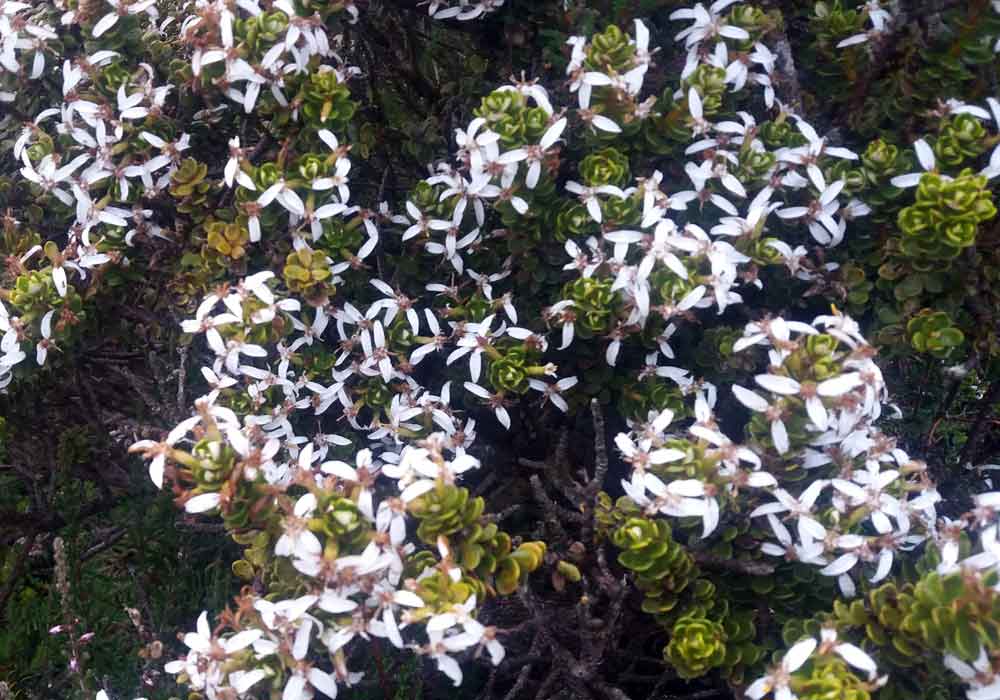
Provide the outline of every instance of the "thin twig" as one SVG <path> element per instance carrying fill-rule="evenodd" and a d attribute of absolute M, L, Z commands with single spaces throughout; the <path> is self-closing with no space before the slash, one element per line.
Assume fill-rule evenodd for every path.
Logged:
<path fill-rule="evenodd" d="M 605 424 L 603 414 L 598 399 L 592 399 L 591 404 L 592 420 L 595 432 L 594 443 L 595 453 L 594 460 L 595 464 L 594 475 L 586 485 L 583 495 L 583 522 L 581 532 L 582 541 L 587 546 L 593 546 L 595 503 L 598 492 L 603 486 L 608 471 L 609 463 L 605 438 Z"/>
<path fill-rule="evenodd" d="M 187 410 L 186 389 L 186 370 L 189 346 L 185 345 L 181 345 L 177 350 L 180 359 L 179 363 L 177 384 L 176 401 L 177 410 L 180 414 L 184 414 Z"/>
<path fill-rule="evenodd" d="M 523 504 L 514 504 L 496 513 L 486 515 L 484 519 L 488 522 L 498 523 L 523 509 Z"/>
<path fill-rule="evenodd" d="M 127 532 L 125 528 L 117 528 L 107 535 L 103 541 L 93 546 L 80 556 L 79 561 L 83 562 L 95 556 L 101 552 L 111 547 L 124 537 Z"/>
<path fill-rule="evenodd" d="M 534 667 L 534 662 L 530 661 L 526 661 L 522 667 L 513 686 L 504 697 L 503 700 L 515 700 L 526 684 Z M 529 657 L 536 657 L 541 651 L 541 644 L 539 635 L 534 636 L 529 652 Z"/>
<path fill-rule="evenodd" d="M 701 566 L 711 569 L 724 570 L 754 576 L 772 576 L 776 570 L 774 566 L 765 562 L 747 561 L 720 557 L 711 553 L 695 551 L 691 553 L 692 558 Z"/>
<path fill-rule="evenodd" d="M 536 501 L 542 508 L 545 515 L 545 526 L 555 531 L 559 540 L 565 541 L 569 538 L 562 524 L 565 510 L 556 504 L 545 492 L 544 488 L 538 475 L 532 475 L 529 481 Z"/>
<path fill-rule="evenodd" d="M 993 406 L 1000 398 L 1000 380 L 994 380 L 989 386 L 979 405 L 975 420 L 969 432 L 967 441 L 959 457 L 959 463 L 964 464 L 972 461 L 985 432 L 983 429 L 989 419 Z"/>
<path fill-rule="evenodd" d="M 9 572 L 3 587 L 0 591 L 0 618 L 4 620 L 7 602 L 15 590 L 18 583 L 23 573 L 28 556 L 35 541 L 36 535 L 31 535 L 25 539 L 23 545 L 16 555 L 13 566 Z"/>

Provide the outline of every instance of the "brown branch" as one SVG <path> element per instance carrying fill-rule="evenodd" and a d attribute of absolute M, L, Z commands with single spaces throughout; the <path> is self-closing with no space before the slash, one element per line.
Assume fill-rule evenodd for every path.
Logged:
<path fill-rule="evenodd" d="M 522 667 L 514 684 L 505 696 L 503 700 L 514 700 L 521 693 L 529 678 L 534 666 L 534 661 L 527 660 Z M 529 651 L 529 657 L 537 658 L 542 650 L 540 636 L 536 634 L 532 641 Z"/>
<path fill-rule="evenodd" d="M 8 543 L 14 541 L 23 536 L 29 536 L 56 531 L 68 525 L 69 521 L 62 515 L 58 513 L 52 514 L 39 518 L 40 513 L 36 512 L 28 513 L 23 513 L 15 511 L 0 511 L 0 520 L 4 527 L 3 542 Z M 116 503 L 112 498 L 100 498 L 84 506 L 76 515 L 76 519 L 81 520 L 110 510 Z"/>
<path fill-rule="evenodd" d="M 785 95 L 785 103 L 797 111 L 801 110 L 802 104 L 801 91 L 798 79 L 797 71 L 792 53 L 792 47 L 786 33 L 783 31 L 775 43 L 775 53 L 778 59 L 777 66 L 780 76 L 780 84 Z"/>
<path fill-rule="evenodd" d="M 774 566 L 765 562 L 751 561 L 723 558 L 708 552 L 692 552 L 691 556 L 699 566 L 711 569 L 721 570 L 753 576 L 769 576 L 774 574 L 775 570 Z"/>
<path fill-rule="evenodd" d="M 514 504 L 498 512 L 484 516 L 484 521 L 497 523 L 515 514 L 523 509 L 523 504 Z"/>
<path fill-rule="evenodd" d="M 28 556 L 35 541 L 35 535 L 31 535 L 25 541 L 21 549 L 16 556 L 13 566 L 4 585 L 3 589 L 0 589 L 0 620 L 5 617 L 6 606 L 8 601 L 15 590 L 17 583 L 23 574 Z"/>
<path fill-rule="evenodd" d="M 581 530 L 581 537 L 585 546 L 593 546 L 595 503 L 597 495 L 603 486 L 609 466 L 609 462 L 605 437 L 605 423 L 603 413 L 597 398 L 591 400 L 592 423 L 595 431 L 594 444 L 595 453 L 594 460 L 595 464 L 594 475 L 585 486 L 583 494 L 583 522 Z"/>
<path fill-rule="evenodd" d="M 648 700 L 703 700 L 707 698 L 723 697 L 727 692 L 720 689 L 709 689 L 682 695 L 666 695 L 657 697 L 653 696 Z"/>
<path fill-rule="evenodd" d="M 1000 398 L 1000 380 L 994 380 L 989 386 L 980 403 L 975 420 L 969 432 L 969 436 L 959 458 L 959 463 L 964 464 L 972 461 L 985 432 L 983 429 L 989 419 L 989 415 L 994 405 Z"/>
<path fill-rule="evenodd" d="M 924 441 L 924 451 L 926 452 L 931 448 L 934 434 L 939 424 L 946 416 L 948 410 L 956 398 L 960 388 L 964 380 L 964 376 L 954 379 L 933 421 L 930 429 Z"/>
<path fill-rule="evenodd" d="M 110 534 L 106 535 L 103 541 L 91 547 L 81 555 L 79 561 L 83 562 L 95 556 L 101 552 L 111 547 L 124 537 L 127 532 L 126 528 L 118 528 L 113 530 Z"/>
<path fill-rule="evenodd" d="M 186 374 L 188 354 L 190 346 L 182 345 L 176 349 L 179 356 L 179 367 L 177 373 L 176 409 L 180 415 L 184 413 L 188 410 L 186 394 Z"/>

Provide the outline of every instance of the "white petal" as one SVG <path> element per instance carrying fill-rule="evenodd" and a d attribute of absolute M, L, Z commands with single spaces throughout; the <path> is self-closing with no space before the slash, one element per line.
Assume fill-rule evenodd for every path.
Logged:
<path fill-rule="evenodd" d="M 767 374 L 755 375 L 755 381 L 764 388 L 775 393 L 785 395 L 794 395 L 798 393 L 800 386 L 798 382 L 790 378 L 777 375 Z"/>
<path fill-rule="evenodd" d="M 817 387 L 817 392 L 822 396 L 832 397 L 841 395 L 860 385 L 862 381 L 858 372 L 852 372 L 821 382 Z"/>
<path fill-rule="evenodd" d="M 258 629 L 251 629 L 242 631 L 231 637 L 225 640 L 224 645 L 227 654 L 231 654 L 247 647 L 262 636 L 263 632 Z"/>
<path fill-rule="evenodd" d="M 165 456 L 161 454 L 154 457 L 149 466 L 149 474 L 151 479 L 158 489 L 162 489 L 163 483 Z"/>
<path fill-rule="evenodd" d="M 93 28 L 92 35 L 94 38 L 98 38 L 118 22 L 118 16 L 117 12 L 112 12 L 102 17 Z"/>
<path fill-rule="evenodd" d="M 852 644 L 844 643 L 834 647 L 834 651 L 844 659 L 850 665 L 860 670 L 867 672 L 869 676 L 874 675 L 877 671 L 877 666 L 874 660 L 860 648 Z"/>
<path fill-rule="evenodd" d="M 927 142 L 923 139 L 919 139 L 913 144 L 919 161 L 924 170 L 930 171 L 935 169 L 936 163 L 935 157 L 933 151 Z"/>
<path fill-rule="evenodd" d="M 417 608 L 421 608 L 425 606 L 425 602 L 416 594 L 410 591 L 404 590 L 400 590 L 393 595 L 393 599 L 397 604 Z"/>
<path fill-rule="evenodd" d="M 825 408 L 822 402 L 819 398 L 814 396 L 807 399 L 806 404 L 807 413 L 814 424 L 821 430 L 826 430 L 829 421 L 829 417 Z"/>
<path fill-rule="evenodd" d="M 220 502 L 220 495 L 217 493 L 203 493 L 192 498 L 185 503 L 185 510 L 190 513 L 201 513 L 216 508 Z"/>
<path fill-rule="evenodd" d="M 306 680 L 302 675 L 294 674 L 289 679 L 286 684 L 282 694 L 282 700 L 305 700 L 309 697 L 306 691 Z"/>
<path fill-rule="evenodd" d="M 316 667 L 311 667 L 308 673 L 308 679 L 310 684 L 329 698 L 333 699 L 337 697 L 338 687 L 333 677 L 328 673 Z"/>
<path fill-rule="evenodd" d="M 840 556 L 831 563 L 820 570 L 820 573 L 827 576 L 838 576 L 852 569 L 858 563 L 858 554 L 851 552 Z"/>
<path fill-rule="evenodd" d="M 782 665 L 788 672 L 794 672 L 804 664 L 817 646 L 817 641 L 814 639 L 807 639 L 797 643 L 790 649 L 782 660 Z"/>
<path fill-rule="evenodd" d="M 612 133 L 620 133 L 622 130 L 614 121 L 602 115 L 593 115 L 591 122 L 593 126 L 600 130 Z"/>
<path fill-rule="evenodd" d="M 754 392 L 737 385 L 733 385 L 732 390 L 737 399 L 745 406 L 755 411 L 762 412 L 767 410 L 769 406 L 767 401 Z"/>

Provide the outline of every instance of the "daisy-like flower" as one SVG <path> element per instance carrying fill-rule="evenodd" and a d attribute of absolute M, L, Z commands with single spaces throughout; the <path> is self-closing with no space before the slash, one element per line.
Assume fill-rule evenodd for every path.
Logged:
<path fill-rule="evenodd" d="M 774 693 L 774 700 L 796 700 L 797 696 L 791 689 L 791 675 L 803 666 L 818 646 L 817 641 L 813 637 L 801 641 L 792 646 L 784 656 L 779 665 L 771 669 L 768 674 L 758 679 L 746 689 L 745 694 L 753 700 L 759 700 L 769 693 Z"/>
<path fill-rule="evenodd" d="M 68 181 L 80 167 L 88 161 L 90 157 L 86 154 L 78 156 L 64 166 L 57 167 L 55 159 L 51 154 L 44 156 L 36 167 L 30 160 L 28 156 L 28 150 L 23 150 L 22 155 L 23 166 L 20 170 L 21 175 L 26 179 L 36 184 L 44 191 L 50 193 L 66 205 L 71 207 L 74 203 L 74 199 L 60 184 Z"/>
<path fill-rule="evenodd" d="M 885 34 L 888 25 L 892 18 L 891 14 L 881 6 L 880 0 L 867 0 L 863 6 L 863 9 L 868 19 L 871 23 L 872 27 L 869 31 L 850 36 L 838 42 L 837 48 L 842 48 L 867 42 L 874 38 L 878 37 Z"/>
<path fill-rule="evenodd" d="M 305 207 L 303 201 L 295 191 L 288 186 L 284 179 L 280 179 L 262 193 L 257 200 L 257 204 L 263 207 L 268 206 L 272 201 L 277 200 L 281 206 L 291 213 L 299 216 L 303 216 L 305 212 Z"/>
<path fill-rule="evenodd" d="M 985 649 L 980 647 L 979 653 L 975 661 L 971 665 L 949 653 L 944 656 L 944 665 L 970 686 L 966 691 L 966 699 L 971 700 L 997 700 L 1000 696 L 1000 675 L 995 672 L 993 664 Z"/>
<path fill-rule="evenodd" d="M 774 445 L 779 454 L 785 454 L 789 448 L 788 434 L 783 419 L 786 410 L 778 401 L 771 405 L 763 398 L 754 392 L 737 385 L 733 385 L 732 390 L 737 399 L 745 406 L 756 412 L 763 413 L 771 428 L 771 434 Z"/>
<path fill-rule="evenodd" d="M 765 542 L 761 545 L 761 551 L 767 555 L 784 558 L 789 561 L 796 561 L 820 565 L 825 565 L 827 561 L 823 558 L 824 548 L 823 543 L 810 539 L 804 539 L 801 544 L 794 543 L 790 533 L 781 521 L 771 513 L 766 515 L 773 532 L 779 543 Z"/>
<path fill-rule="evenodd" d="M 172 674 L 185 673 L 191 686 L 198 690 L 205 690 L 209 696 L 216 696 L 225 683 L 225 664 L 228 658 L 243 651 L 262 638 L 263 630 L 251 629 L 242 631 L 226 639 L 221 639 L 213 635 L 208 620 L 207 611 L 203 611 L 197 620 L 196 631 L 185 634 L 183 640 L 189 651 L 185 658 L 169 662 L 163 667 L 165 671 Z M 246 690 L 267 675 L 263 670 L 246 672 L 231 678 L 232 683 Z"/>
<path fill-rule="evenodd" d="M 909 188 L 917 186 L 924 174 L 928 172 L 937 173 L 937 168 L 936 159 L 933 151 L 929 144 L 923 139 L 918 139 L 914 144 L 914 148 L 918 161 L 924 172 L 906 174 L 894 177 L 890 180 L 892 185 L 899 188 Z M 951 180 L 951 177 L 940 173 L 940 177 L 946 180 Z"/>
<path fill-rule="evenodd" d="M 356 495 L 358 508 L 370 521 L 375 522 L 373 490 L 378 469 L 374 464 L 371 449 L 361 449 L 356 456 L 356 467 L 352 467 L 344 462 L 337 460 L 325 462 L 319 466 L 322 471 L 344 480 L 358 485 L 360 489 Z"/>
<path fill-rule="evenodd" d="M 153 17 L 157 16 L 155 5 L 156 0 L 105 0 L 114 10 L 104 16 L 93 26 L 92 35 L 95 39 L 100 37 L 114 26 L 121 18 L 146 12 Z"/>
<path fill-rule="evenodd" d="M 368 327 L 361 332 L 361 343 L 365 355 L 365 359 L 361 366 L 361 370 L 368 370 L 370 376 L 381 376 L 386 383 L 390 382 L 394 370 L 390 353 L 387 348 L 384 328 L 381 321 L 376 321 L 372 324 L 370 332 Z"/>
<path fill-rule="evenodd" d="M 877 673 L 877 665 L 873 658 L 856 645 L 840 641 L 836 629 L 832 627 L 823 627 L 821 631 L 820 643 L 816 654 L 823 655 L 832 653 L 839 656 L 851 666 L 866 673 L 871 680 Z"/>
<path fill-rule="evenodd" d="M 837 199 L 845 184 L 843 180 L 839 180 L 827 185 L 821 174 L 810 170 L 810 177 L 816 176 L 813 182 L 820 195 L 807 206 L 787 207 L 776 210 L 777 217 L 784 219 L 794 219 L 803 218 L 808 226 L 810 233 L 816 241 L 823 245 L 835 246 L 842 240 L 843 234 L 838 223 L 833 217 L 839 209 L 840 205 Z"/>
<path fill-rule="evenodd" d="M 804 400 L 807 412 L 813 423 L 821 430 L 826 430 L 829 423 L 829 415 L 822 399 L 840 396 L 859 386 L 863 382 L 858 372 L 849 372 L 817 383 L 809 382 L 799 382 L 789 377 L 772 374 L 762 374 L 754 377 L 757 384 L 767 390 L 783 396 L 798 396 Z"/>
<path fill-rule="evenodd" d="M 387 464 L 383 466 L 382 473 L 391 478 L 398 479 L 402 492 L 399 497 L 407 503 L 433 488 L 439 479 L 448 484 L 454 483 L 461 474 L 470 469 L 478 468 L 479 461 L 465 452 L 448 461 L 438 452 L 427 448 L 408 445 L 403 450 L 398 464 Z M 428 438 L 428 443 L 433 446 L 444 440 Z"/>
<path fill-rule="evenodd" d="M 317 506 L 317 500 L 315 495 L 310 492 L 300 497 L 296 502 L 293 508 L 293 514 L 291 518 L 287 518 L 283 524 L 284 531 L 275 544 L 275 555 L 279 556 L 292 557 L 299 560 L 307 560 L 320 555 L 322 551 L 322 544 L 318 538 L 307 526 L 307 519 L 311 517 Z"/>
<path fill-rule="evenodd" d="M 530 389 L 541 392 L 544 394 L 543 403 L 548 400 L 552 403 L 564 413 L 568 412 L 569 407 L 566 401 L 562 396 L 561 393 L 570 389 L 578 383 L 578 379 L 574 376 L 561 379 L 553 383 L 549 383 L 533 378 L 528 380 Z"/>
<path fill-rule="evenodd" d="M 814 509 L 816 501 L 829 484 L 827 480 L 814 480 L 797 499 L 782 488 L 776 489 L 771 493 L 778 501 L 769 503 L 760 506 L 751 512 L 750 518 L 787 512 L 791 517 L 796 518 L 799 538 L 802 542 L 817 540 L 821 541 L 825 539 L 827 530 L 814 516 Z"/>
<path fill-rule="evenodd" d="M 704 116 L 704 106 L 700 94 L 696 88 L 693 86 L 689 88 L 687 96 L 688 98 L 687 102 L 692 131 L 692 135 L 697 136 L 705 134 L 709 132 L 713 125 Z"/>
<path fill-rule="evenodd" d="M 491 393 L 485 388 L 473 382 L 466 381 L 463 385 L 466 390 L 484 400 L 488 406 L 492 409 L 498 421 L 503 425 L 505 429 L 510 429 L 511 422 L 509 413 L 507 410 L 508 401 L 503 392 Z"/>
<path fill-rule="evenodd" d="M 539 181 L 543 164 L 548 152 L 559 140 L 567 124 L 567 119 L 562 117 L 550 125 L 539 140 L 539 144 L 533 144 L 506 152 L 498 157 L 498 162 L 502 164 L 511 164 L 523 161 L 528 162 L 528 169 L 525 178 L 525 183 L 528 189 L 534 189 Z"/>
<path fill-rule="evenodd" d="M 500 328 L 496 331 L 490 330 L 496 315 L 492 314 L 478 323 L 466 324 L 464 333 L 458 342 L 458 346 L 448 357 L 445 363 L 449 365 L 462 358 L 468 356 L 469 360 L 470 377 L 473 382 L 478 382 L 482 371 L 482 356 L 493 343 L 495 339 L 506 334 L 506 322 L 501 322 Z"/>
<path fill-rule="evenodd" d="M 165 464 L 168 455 L 175 444 L 187 435 L 193 427 L 201 421 L 201 416 L 193 416 L 180 422 L 168 435 L 162 442 L 158 442 L 150 440 L 142 440 L 132 444 L 129 448 L 129 452 L 141 452 L 144 458 L 152 458 L 148 468 L 150 478 L 158 488 L 162 488 Z"/>
<path fill-rule="evenodd" d="M 56 348 L 56 344 L 52 337 L 52 320 L 55 310 L 51 309 L 44 314 L 40 322 L 40 327 L 41 337 L 36 346 L 36 361 L 39 366 L 44 365 L 49 348 Z"/>
<path fill-rule="evenodd" d="M 626 197 L 625 193 L 618 187 L 611 185 L 604 185 L 593 187 L 586 187 L 574 181 L 568 181 L 565 186 L 567 191 L 577 195 L 586 207 L 589 214 L 597 223 L 601 223 L 603 219 L 598 194 L 610 194 L 622 199 Z"/>
<path fill-rule="evenodd" d="M 693 24 L 676 35 L 675 40 L 679 41 L 684 40 L 686 49 L 691 49 L 706 40 L 716 38 L 727 38 L 741 41 L 749 39 L 749 32 L 737 26 L 727 24 L 720 14 L 731 5 L 742 0 L 717 0 L 706 8 L 702 3 L 698 3 L 692 8 L 684 8 L 676 10 L 668 17 L 672 20 L 693 20 Z"/>
<path fill-rule="evenodd" d="M 1000 175 L 1000 142 L 992 151 L 988 165 L 984 169 L 980 171 L 980 174 L 992 179 Z M 995 128 L 1000 129 L 1000 101 L 992 97 L 988 97 L 987 101 Z"/>
<path fill-rule="evenodd" d="M 241 164 L 245 156 L 240 146 L 240 141 L 237 135 L 228 141 L 230 156 L 224 169 L 224 180 L 228 188 L 232 188 L 235 182 L 252 191 L 256 191 L 256 186 L 249 174 L 242 169 Z"/>

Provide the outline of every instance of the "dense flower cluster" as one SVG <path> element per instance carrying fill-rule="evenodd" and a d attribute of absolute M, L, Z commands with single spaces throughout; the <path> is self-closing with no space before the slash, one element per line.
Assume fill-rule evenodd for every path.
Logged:
<path fill-rule="evenodd" d="M 506 654 L 497 630 L 476 619 L 485 598 L 511 593 L 543 563 L 546 543 L 517 541 L 483 516 L 484 503 L 462 486 L 463 474 L 481 467 L 476 414 L 510 430 L 523 411 L 575 413 L 601 370 L 612 374 L 628 429 L 613 440 L 630 473 L 621 483 L 630 519 L 612 540 L 645 552 L 622 563 L 641 577 L 674 541 L 646 520 L 668 518 L 710 543 L 741 517 L 755 531 L 755 556 L 811 567 L 837 582 L 842 605 L 893 579 L 911 552 L 937 551 L 932 575 L 960 583 L 946 603 L 987 605 L 999 591 L 998 494 L 979 494 L 973 511 L 952 521 L 938 514 L 941 497 L 926 468 L 880 428 L 889 390 L 859 323 L 837 309 L 808 321 L 743 307 L 790 279 L 824 292 L 843 268 L 859 219 L 882 217 L 878 201 L 864 202 L 855 172 L 877 160 L 822 134 L 785 101 L 765 13 L 734 0 L 674 10 L 683 57 L 676 85 L 649 87 L 658 53 L 645 22 L 569 39 L 564 86 L 521 77 L 491 92 L 454 136 L 454 161 L 436 163 L 398 207 L 357 197 L 348 127 L 356 111 L 347 83 L 361 71 L 347 64 L 331 18 L 357 21 L 355 3 L 196 0 L 161 23 L 156 0 L 81 2 L 74 8 L 0 0 L 0 101 L 14 102 L 53 65 L 61 25 L 81 30 L 86 50 L 61 62 L 61 103 L 38 105 L 11 148 L 22 178 L 64 230 L 58 241 L 27 240 L 12 263 L 17 281 L 0 303 L 0 389 L 31 362 L 43 366 L 82 320 L 91 282 L 110 268 L 129 268 L 131 249 L 179 240 L 158 202 L 169 197 L 204 237 L 202 256 L 225 283 L 197 285 L 179 328 L 198 350 L 207 391 L 164 439 L 135 441 L 157 488 L 171 487 L 188 514 L 217 513 L 246 554 L 234 567 L 267 584 L 267 591 L 245 589 L 215 627 L 206 610 L 183 640 L 188 652 L 164 668 L 208 699 L 248 697 L 266 686 L 286 700 L 333 697 L 362 678 L 346 652 L 377 637 L 429 659 L 457 686 L 464 679 L 459 659 L 485 653 L 496 666 Z M 951 100 L 942 115 L 951 130 L 913 145 L 920 172 L 904 174 L 905 158 L 882 174 L 902 207 L 900 254 L 911 259 L 957 256 L 995 213 L 988 185 L 1000 172 L 1000 106 L 992 97 L 984 107 Z M 853 618 L 799 634 L 771 668 L 757 655 L 731 676 L 750 698 L 814 698 L 822 674 L 865 694 L 888 682 L 879 648 Z M 242 134 L 230 137 L 226 160 L 202 163 L 175 102 L 181 93 L 215 97 L 200 114 L 266 119 L 279 149 Z M 666 655 L 686 678 L 737 665 L 723 647 L 735 624 L 693 614 L 673 620 Z M 979 632 L 932 649 L 965 686 L 970 700 L 1000 697 L 995 647 Z M 678 362 L 678 344 L 695 326 L 746 309 L 729 331 L 726 359 L 741 371 L 723 385 Z M 132 63 L 125 46 L 140 32 L 174 36 L 184 59 Z M 504 0 L 423 2 L 433 19 L 474 20 L 500 9 Z M 861 10 L 870 28 L 838 42 L 839 48 L 885 40 L 895 19 L 873 0 Z M 930 350 L 955 346 L 945 324 L 914 314 L 910 334 Z M 717 413 L 724 401 L 746 414 L 742 437 L 727 434 Z M 671 156 L 677 168 L 641 170 L 630 151 Z M 542 237 L 556 238 L 555 257 L 525 262 Z M 385 250 L 397 251 L 399 271 L 383 263 Z M 515 228 L 530 237 L 519 249 L 511 242 Z M 965 531 L 975 531 L 978 551 L 971 553 Z"/>

